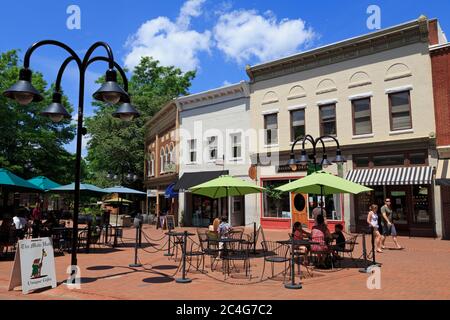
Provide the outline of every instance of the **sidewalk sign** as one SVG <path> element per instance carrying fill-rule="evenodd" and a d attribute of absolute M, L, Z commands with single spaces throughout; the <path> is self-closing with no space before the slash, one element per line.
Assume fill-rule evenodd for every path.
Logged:
<path fill-rule="evenodd" d="M 8 291 L 12 290 L 18 286 L 22 286 L 22 293 L 26 294 L 31 290 L 48 287 L 56 288 L 57 284 L 55 270 L 54 252 L 51 238 L 45 237 L 47 238 L 42 238 L 19 240 L 17 250 L 15 254 L 15 258 Z"/>
<path fill-rule="evenodd" d="M 167 225 L 167 229 L 170 231 L 174 229 L 175 229 L 175 220 L 174 215 L 167 215 L 166 220 Z"/>

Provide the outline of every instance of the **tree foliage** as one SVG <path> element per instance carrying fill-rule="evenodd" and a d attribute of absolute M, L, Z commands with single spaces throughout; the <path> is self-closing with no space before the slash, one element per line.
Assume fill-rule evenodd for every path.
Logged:
<path fill-rule="evenodd" d="M 5 168 L 26 179 L 39 175 L 43 175 L 60 183 L 68 183 L 73 181 L 74 171 L 75 157 L 64 149 L 64 145 L 70 142 L 74 137 L 75 126 L 71 125 L 70 120 L 65 120 L 59 123 L 54 123 L 46 117 L 41 116 L 40 112 L 50 104 L 53 92 L 52 86 L 48 87 L 42 75 L 34 71 L 32 82 L 34 86 L 44 97 L 44 101 L 23 106 L 5 97 L 0 94 L 0 167 Z M 18 80 L 20 67 L 16 50 L 12 50 L 0 54 L 0 92 L 6 90 Z M 62 101 L 69 112 L 74 110 L 64 95 Z"/>
<path fill-rule="evenodd" d="M 195 75 L 195 70 L 183 73 L 179 68 L 160 66 L 158 61 L 148 57 L 143 57 L 139 65 L 135 67 L 133 74 L 129 82 L 129 91 L 133 105 L 141 112 L 141 117 L 130 122 L 126 122 L 113 118 L 112 114 L 118 107 L 102 103 L 95 103 L 96 109 L 96 114 L 86 120 L 86 126 L 91 139 L 88 143 L 88 154 L 87 159 L 91 175 L 90 182 L 103 186 L 108 186 L 120 183 L 124 185 L 125 181 L 112 181 L 105 178 L 109 171 L 120 176 L 129 172 L 142 176 L 144 163 L 144 125 L 165 103 L 178 96 L 188 94 L 188 90 Z"/>

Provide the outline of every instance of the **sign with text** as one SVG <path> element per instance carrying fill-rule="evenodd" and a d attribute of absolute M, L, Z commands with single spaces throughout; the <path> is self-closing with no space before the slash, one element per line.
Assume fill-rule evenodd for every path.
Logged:
<path fill-rule="evenodd" d="M 22 286 L 22 291 L 25 295 L 31 290 L 35 290 L 40 288 L 49 287 L 55 288 L 57 285 L 55 270 L 55 265 L 52 242 L 51 238 L 38 238 L 34 239 L 19 240 L 18 244 L 18 248 L 15 254 L 15 258 L 10 280 L 9 291 L 13 290 L 17 286 Z"/>
<path fill-rule="evenodd" d="M 147 197 L 157 197 L 158 195 L 158 190 L 156 189 L 147 189 Z"/>
<path fill-rule="evenodd" d="M 174 215 L 167 215 L 166 219 L 167 225 L 167 227 L 169 231 L 175 229 L 175 219 Z"/>

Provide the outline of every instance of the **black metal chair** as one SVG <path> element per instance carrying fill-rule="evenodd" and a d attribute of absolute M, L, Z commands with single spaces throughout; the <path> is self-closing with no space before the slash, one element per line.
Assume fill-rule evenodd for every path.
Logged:
<path fill-rule="evenodd" d="M 350 236 L 345 242 L 341 243 L 337 243 L 332 246 L 332 250 L 338 254 L 342 259 L 344 258 L 346 254 L 348 255 L 354 265 L 356 266 L 358 265 L 354 257 L 353 256 L 354 249 L 357 243 L 358 234 L 353 236 Z M 341 265 L 341 261 L 339 259 L 338 261 L 339 265 Z"/>
<path fill-rule="evenodd" d="M 201 264 L 202 266 L 201 272 L 204 272 L 204 258 L 205 254 L 202 248 L 201 243 L 197 243 L 195 240 L 190 237 L 187 237 L 186 247 L 186 251 L 185 253 L 186 259 L 189 265 L 187 271 L 189 271 L 191 266 L 192 266 L 193 258 L 196 258 L 196 270 L 199 270 Z M 181 246 L 185 245 L 184 244 L 182 238 L 181 240 Z"/>
<path fill-rule="evenodd" d="M 250 251 L 251 245 L 249 242 L 240 240 L 236 242 L 231 242 L 227 244 L 227 253 L 223 255 L 222 260 L 223 258 L 223 265 L 225 277 L 230 275 L 230 269 L 236 269 L 235 262 L 239 261 L 243 261 L 243 267 L 245 271 L 245 276 L 251 278 L 251 274 Z"/>
<path fill-rule="evenodd" d="M 288 245 L 282 244 L 272 241 L 262 241 L 261 245 L 262 245 L 264 256 L 264 263 L 263 267 L 262 276 L 264 276 L 266 262 L 270 262 L 272 269 L 272 279 L 274 276 L 274 267 L 275 263 L 284 263 L 284 281 L 285 283 L 286 274 L 290 267 L 288 254 L 290 249 Z"/>

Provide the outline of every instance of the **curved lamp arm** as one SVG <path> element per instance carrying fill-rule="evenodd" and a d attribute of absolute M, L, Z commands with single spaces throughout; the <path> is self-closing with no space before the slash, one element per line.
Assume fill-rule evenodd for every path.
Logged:
<path fill-rule="evenodd" d="M 103 42 L 100 41 L 93 44 L 88 50 L 85 55 L 83 60 L 82 65 L 85 69 L 89 65 L 89 61 L 92 54 L 98 47 L 104 47 L 107 52 L 108 58 L 107 60 L 109 64 L 109 69 L 113 69 L 114 67 L 114 60 L 113 53 L 111 48 L 107 43 Z"/>
<path fill-rule="evenodd" d="M 38 48 L 45 45 L 52 45 L 65 49 L 76 62 L 79 68 L 83 67 L 82 66 L 82 63 L 80 58 L 79 57 L 75 52 L 75 51 L 65 44 L 61 42 L 54 40 L 43 40 L 33 44 L 26 52 L 24 59 L 24 67 L 25 69 L 29 69 L 31 54 Z"/>

